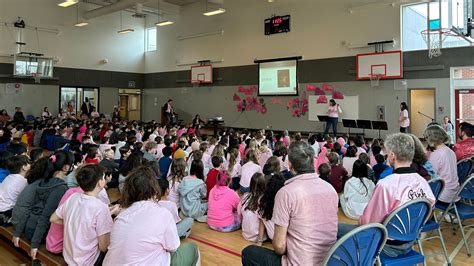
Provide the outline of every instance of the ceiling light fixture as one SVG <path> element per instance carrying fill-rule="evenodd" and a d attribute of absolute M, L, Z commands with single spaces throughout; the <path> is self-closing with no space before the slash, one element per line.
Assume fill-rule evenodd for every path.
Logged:
<path fill-rule="evenodd" d="M 80 22 L 79 17 L 79 9 L 80 5 L 78 3 L 76 10 L 76 24 L 75 22 L 74 26 L 79 27 L 87 26 L 89 23 L 86 21 L 81 20 Z"/>
<path fill-rule="evenodd" d="M 159 27 L 166 26 L 174 24 L 174 21 L 166 20 L 168 19 L 163 19 L 161 15 L 160 14 L 160 0 L 158 0 L 158 6 L 157 4 L 158 14 L 158 22 L 155 23 L 156 26 L 161 26 Z"/>
<path fill-rule="evenodd" d="M 118 31 L 117 32 L 121 34 L 126 34 L 132 32 L 134 32 L 134 29 L 131 28 L 123 29 L 122 18 L 122 11 L 120 11 L 120 30 Z"/>
<path fill-rule="evenodd" d="M 63 1 L 58 3 L 58 6 L 63 7 L 68 7 L 76 4 L 80 1 L 78 0 L 65 0 Z"/>
<path fill-rule="evenodd" d="M 227 11 L 223 8 L 219 8 L 214 10 L 204 12 L 203 15 L 207 16 L 211 16 L 221 14 L 226 12 Z"/>

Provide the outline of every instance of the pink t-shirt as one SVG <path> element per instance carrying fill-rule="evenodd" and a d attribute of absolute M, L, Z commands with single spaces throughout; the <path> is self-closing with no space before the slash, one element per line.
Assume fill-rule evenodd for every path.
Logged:
<path fill-rule="evenodd" d="M 173 218 L 176 224 L 177 223 L 181 221 L 181 220 L 180 216 L 179 218 L 178 209 L 176 203 L 173 202 L 168 200 L 161 200 L 157 203 L 162 207 L 163 207 L 169 211 Z"/>
<path fill-rule="evenodd" d="M 413 200 L 421 197 L 426 198 L 434 204 L 435 198 L 427 181 L 417 173 L 409 170 L 411 172 L 405 173 L 395 173 L 388 176 L 378 182 L 370 199 L 362 215 L 359 220 L 359 224 L 378 223 L 382 223 L 386 217 L 394 211 L 398 207 L 411 200 Z M 396 172 L 402 169 L 408 169 L 406 168 L 398 168 Z"/>
<path fill-rule="evenodd" d="M 260 221 L 263 222 L 264 226 L 265 226 L 266 234 L 269 238 L 273 240 L 274 234 L 274 230 L 275 226 L 273 221 L 271 220 L 267 220 L 259 216 Z"/>
<path fill-rule="evenodd" d="M 258 238 L 259 230 L 259 217 L 257 213 L 244 208 L 247 206 L 244 203 L 245 199 L 249 196 L 249 193 L 245 193 L 242 197 L 242 200 L 239 202 L 237 210 L 242 222 L 242 234 L 245 239 L 249 241 L 256 242 Z"/>
<path fill-rule="evenodd" d="M 98 237 L 109 233 L 112 229 L 113 221 L 108 206 L 102 202 L 97 198 L 81 193 L 74 193 L 63 204 L 59 206 L 55 213 L 59 218 L 63 219 L 64 229 L 64 240 L 63 255 L 65 260 L 68 265 L 93 265 L 99 257 L 100 253 L 98 246 Z"/>
<path fill-rule="evenodd" d="M 177 181 L 173 183 L 173 181 L 171 180 L 169 180 L 169 191 L 168 200 L 174 203 L 178 206 L 179 206 L 179 203 L 180 197 L 178 189 L 179 185 L 182 182 Z"/>
<path fill-rule="evenodd" d="M 260 165 L 253 163 L 255 162 L 250 161 L 248 162 L 242 166 L 241 171 L 241 176 L 240 185 L 247 188 L 250 187 L 250 182 L 253 175 L 253 174 L 258 173 L 262 173 L 262 169 Z"/>
<path fill-rule="evenodd" d="M 446 146 L 441 146 L 443 147 L 438 148 L 429 155 L 429 161 L 432 165 L 433 169 L 445 182 L 445 186 L 442 192 L 439 196 L 439 200 L 444 202 L 449 203 L 453 200 L 456 194 L 460 187 L 457 174 L 457 166 L 456 155 L 451 149 Z"/>
<path fill-rule="evenodd" d="M 221 227 L 229 226 L 234 224 L 234 215 L 237 211 L 237 207 L 239 203 L 240 199 L 237 193 L 233 190 L 226 186 L 215 185 L 210 191 L 209 195 L 208 204 L 208 226 Z"/>
<path fill-rule="evenodd" d="M 140 201 L 134 203 L 129 207 L 120 212 L 116 219 L 111 233 L 110 244 L 103 265 L 123 265 L 127 264 L 140 265 L 170 265 L 171 253 L 179 248 L 180 242 L 175 222 L 171 214 L 164 208 L 152 201 Z"/>
<path fill-rule="evenodd" d="M 280 162 L 280 169 L 281 171 L 288 170 L 289 172 L 288 156 L 287 154 L 284 158 L 286 159 L 284 161 L 282 156 L 278 157 L 278 159 Z"/>
<path fill-rule="evenodd" d="M 282 227 L 287 228 L 286 253 L 282 258 L 282 265 L 320 265 L 325 257 L 329 249 L 336 241 L 338 218 L 338 195 L 332 186 L 327 182 L 321 179 L 314 173 L 309 173 L 296 176 L 286 181 L 284 187 L 279 190 L 275 198 L 275 202 L 272 220 L 274 224 Z"/>
<path fill-rule="evenodd" d="M 16 203 L 18 197 L 22 190 L 27 186 L 27 182 L 26 178 L 19 174 L 9 174 L 0 185 L 0 212 L 4 212 L 13 209 Z"/>
<path fill-rule="evenodd" d="M 271 150 L 269 149 L 267 149 L 267 151 L 261 154 L 259 160 L 259 164 L 262 168 L 262 170 L 264 166 L 269 158 L 273 155 Z"/>
<path fill-rule="evenodd" d="M 337 105 L 333 106 L 330 105 L 328 108 L 327 115 L 328 113 L 328 117 L 334 118 L 338 118 L 339 114 L 338 106 Z"/>
<path fill-rule="evenodd" d="M 51 223 L 46 239 L 46 249 L 50 252 L 56 254 L 63 252 L 64 225 L 63 227 L 63 225 Z M 76 187 L 68 189 L 61 199 L 59 203 L 59 205 L 61 205 L 72 195 L 77 192 L 82 194 L 83 190 L 79 187 Z"/>

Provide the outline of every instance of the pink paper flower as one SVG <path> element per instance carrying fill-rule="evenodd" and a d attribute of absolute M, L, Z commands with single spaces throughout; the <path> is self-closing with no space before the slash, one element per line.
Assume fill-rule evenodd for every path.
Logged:
<path fill-rule="evenodd" d="M 324 91 L 333 91 L 333 87 L 330 85 L 325 83 L 325 84 L 322 85 Z"/>
<path fill-rule="evenodd" d="M 240 86 L 238 89 L 238 92 L 244 93 L 246 90 L 244 87 Z"/>
<path fill-rule="evenodd" d="M 311 91 L 315 91 L 317 87 L 316 87 L 313 85 L 307 85 L 306 88 L 308 92 Z"/>
<path fill-rule="evenodd" d="M 291 100 L 290 99 L 287 103 L 287 108 L 291 108 L 293 105 L 293 101 Z"/>
<path fill-rule="evenodd" d="M 316 103 L 319 104 L 324 104 L 328 102 L 327 97 L 325 96 L 322 96 L 318 97 L 318 98 Z"/>
<path fill-rule="evenodd" d="M 334 91 L 332 95 L 333 99 L 340 99 L 340 100 L 344 99 L 344 95 L 340 92 L 336 91 Z"/>
<path fill-rule="evenodd" d="M 234 93 L 233 97 L 233 101 L 241 101 L 241 97 L 235 93 Z"/>
<path fill-rule="evenodd" d="M 317 89 L 316 87 L 315 94 L 316 95 L 325 95 L 325 93 L 322 89 L 318 87 Z"/>

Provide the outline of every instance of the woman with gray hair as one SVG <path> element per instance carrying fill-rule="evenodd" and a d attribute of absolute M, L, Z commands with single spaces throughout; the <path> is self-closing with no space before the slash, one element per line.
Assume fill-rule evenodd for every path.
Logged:
<path fill-rule="evenodd" d="M 454 198 L 459 188 L 459 184 L 457 174 L 457 170 L 456 155 L 450 148 L 445 145 L 445 143 L 449 142 L 449 137 L 444 129 L 437 125 L 432 125 L 425 130 L 424 135 L 429 146 L 433 151 L 429 156 L 428 160 L 432 165 L 434 170 L 445 182 L 445 187 L 441 194 L 440 193 L 438 204 L 443 205 L 447 207 L 455 198 Z"/>

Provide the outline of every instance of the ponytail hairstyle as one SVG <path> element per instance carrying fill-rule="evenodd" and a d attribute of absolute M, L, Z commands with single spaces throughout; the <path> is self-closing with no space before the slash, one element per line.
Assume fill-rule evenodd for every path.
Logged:
<path fill-rule="evenodd" d="M 75 157 L 71 152 L 61 151 L 56 152 L 48 157 L 44 157 L 33 163 L 29 172 L 26 177 L 28 184 L 30 184 L 38 180 L 43 179 L 46 183 L 52 178 L 57 171 L 62 171 L 65 166 L 71 167 L 74 163 Z"/>
<path fill-rule="evenodd" d="M 285 178 L 279 173 L 271 176 L 266 185 L 265 191 L 263 194 L 261 199 L 259 203 L 259 208 L 258 212 L 261 217 L 267 221 L 272 219 L 275 200 L 276 195 L 279 190 L 284 186 Z"/>
<path fill-rule="evenodd" d="M 364 182 L 363 183 L 363 178 L 367 178 L 368 174 L 368 168 L 367 164 L 363 161 L 359 159 L 354 162 L 352 173 L 352 177 L 354 177 L 359 178 L 362 184 L 366 190 L 366 197 L 368 194 L 368 189 Z"/>
<path fill-rule="evenodd" d="M 249 210 L 255 212 L 257 212 L 259 208 L 259 203 L 260 199 L 264 193 L 265 191 L 265 178 L 263 174 L 261 173 L 255 173 L 252 177 L 250 183 L 250 191 L 248 195 L 244 198 L 242 205 L 245 206 L 244 210 Z"/>
<path fill-rule="evenodd" d="M 186 163 L 183 157 L 178 159 L 174 159 L 172 162 L 170 172 L 169 180 L 171 181 L 172 185 L 173 186 L 174 186 L 176 182 L 181 182 L 183 178 L 186 174 Z"/>
<path fill-rule="evenodd" d="M 253 149 L 249 149 L 246 153 L 245 159 L 245 163 L 246 163 L 250 161 L 254 162 L 255 164 L 259 164 L 258 161 L 258 155 L 257 150 Z"/>
<path fill-rule="evenodd" d="M 229 150 L 229 158 L 228 163 L 227 172 L 231 175 L 237 162 L 238 156 L 239 156 L 239 152 L 237 149 L 233 148 Z"/>

